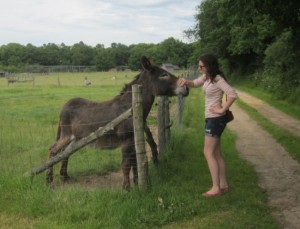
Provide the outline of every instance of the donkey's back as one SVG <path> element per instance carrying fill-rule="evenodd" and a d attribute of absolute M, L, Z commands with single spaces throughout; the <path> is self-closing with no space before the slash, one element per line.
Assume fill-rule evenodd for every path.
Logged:
<path fill-rule="evenodd" d="M 124 105 L 120 105 L 120 101 L 116 98 L 112 100 L 103 102 L 98 102 L 92 101 L 82 98 L 73 98 L 66 103 L 63 107 L 60 114 L 60 120 L 59 124 L 60 128 L 60 133 L 59 139 L 67 138 L 71 138 L 80 139 L 87 136 L 91 133 L 95 131 L 100 127 L 104 126 L 125 111 L 131 106 L 130 104 Z M 122 133 L 120 129 L 124 129 L 124 123 L 104 135 L 103 137 L 99 138 L 95 145 L 99 147 L 108 148 L 112 148 L 117 147 L 119 142 L 118 138 L 120 138 Z"/>

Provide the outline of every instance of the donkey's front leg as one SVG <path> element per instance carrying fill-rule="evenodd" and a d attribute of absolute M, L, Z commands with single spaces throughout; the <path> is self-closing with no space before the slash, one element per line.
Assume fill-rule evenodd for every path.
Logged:
<path fill-rule="evenodd" d="M 146 122 L 144 126 L 144 127 L 146 135 L 146 140 L 150 147 L 152 152 L 152 159 L 154 164 L 158 164 L 158 154 L 157 145 L 154 139 L 149 127 L 148 126 Z"/>

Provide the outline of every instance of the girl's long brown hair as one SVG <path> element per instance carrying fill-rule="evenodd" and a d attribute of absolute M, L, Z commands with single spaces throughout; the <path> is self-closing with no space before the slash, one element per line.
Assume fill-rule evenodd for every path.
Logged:
<path fill-rule="evenodd" d="M 208 76 L 211 81 L 211 83 L 213 83 L 217 75 L 219 75 L 225 79 L 226 81 L 226 79 L 223 73 L 220 69 L 218 61 L 216 57 L 212 54 L 204 54 L 200 56 L 199 61 L 201 61 L 204 65 L 207 70 Z"/>

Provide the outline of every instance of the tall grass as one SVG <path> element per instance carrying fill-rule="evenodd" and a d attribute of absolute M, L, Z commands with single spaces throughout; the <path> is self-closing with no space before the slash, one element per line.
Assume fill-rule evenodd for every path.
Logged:
<path fill-rule="evenodd" d="M 45 177 L 42 173 L 32 179 L 24 178 L 23 173 L 46 159 L 48 146 L 54 142 L 58 115 L 61 106 L 69 98 L 77 96 L 98 100 L 108 99 L 119 93 L 125 82 L 130 81 L 130 77 L 116 82 L 111 80 L 110 76 L 99 74 L 89 76 L 94 84 L 90 87 L 83 86 L 83 75 L 68 75 L 60 74 L 60 78 L 63 83 L 59 86 L 54 83 L 57 76 L 49 76 L 47 83 L 39 83 L 44 79 L 38 79 L 34 88 L 29 84 L 18 84 L 7 86 L 3 80 L 0 81 L 1 92 L 0 97 L 1 114 L 0 125 L 0 174 L 0 228 L 125 228 L 253 228 L 278 228 L 277 224 L 270 215 L 270 210 L 266 204 L 266 197 L 263 191 L 257 185 L 257 178 L 251 167 L 240 158 L 234 147 L 235 136 L 226 129 L 223 141 L 223 147 L 228 167 L 229 178 L 232 191 L 222 197 L 207 199 L 202 197 L 201 193 L 207 190 L 210 185 L 210 176 L 202 153 L 203 143 L 203 98 L 201 90 L 193 90 L 187 100 L 182 126 L 173 127 L 170 144 L 157 167 L 150 163 L 149 169 L 151 188 L 147 193 L 142 193 L 135 187 L 129 192 L 124 191 L 119 187 L 115 188 L 99 187 L 91 189 L 74 184 L 66 186 L 58 183 L 54 190 L 45 185 Z M 97 150 L 85 148 L 73 155 L 70 160 L 70 175 L 75 178 L 93 174 L 102 174 L 119 169 L 121 157 L 120 150 L 99 152 Z"/>

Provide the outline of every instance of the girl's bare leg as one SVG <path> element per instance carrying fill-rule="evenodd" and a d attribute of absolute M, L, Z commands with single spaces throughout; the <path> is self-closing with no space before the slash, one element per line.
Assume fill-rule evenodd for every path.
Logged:
<path fill-rule="evenodd" d="M 217 137 L 205 136 L 204 153 L 205 157 L 207 161 L 209 170 L 211 175 L 212 182 L 212 186 L 211 189 L 206 192 L 207 194 L 211 195 L 220 193 L 220 178 L 219 174 L 220 174 L 219 162 L 216 155 L 216 152 L 220 145 L 220 138 Z"/>

